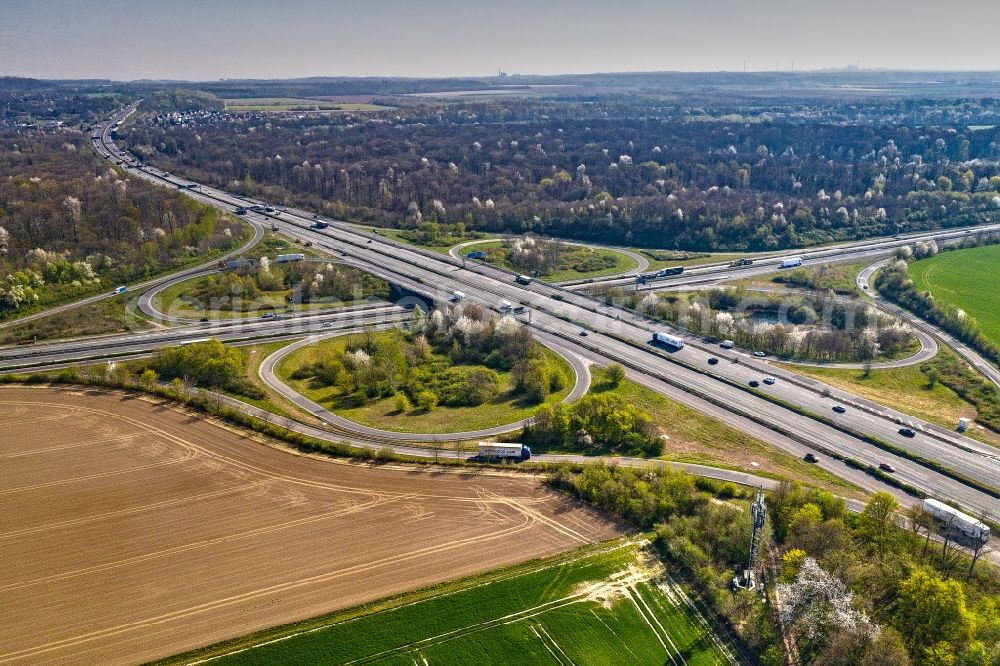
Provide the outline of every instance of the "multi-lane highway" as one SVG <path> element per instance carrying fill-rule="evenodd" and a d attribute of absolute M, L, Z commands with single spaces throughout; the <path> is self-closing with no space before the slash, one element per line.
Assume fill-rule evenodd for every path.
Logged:
<path fill-rule="evenodd" d="M 867 402 L 795 374 L 778 370 L 746 355 L 713 349 L 695 338 L 675 354 L 652 348 L 648 341 L 656 326 L 573 291 L 535 282 L 527 286 L 516 284 L 509 273 L 490 266 L 469 263 L 465 269 L 457 260 L 361 231 L 353 225 L 327 219 L 328 229 L 311 229 L 314 216 L 301 211 L 287 210 L 280 215 L 264 215 L 283 234 L 314 242 L 314 246 L 341 259 L 345 258 L 405 288 L 440 302 L 454 290 L 462 290 L 470 301 L 497 308 L 503 300 L 525 309 L 522 319 L 542 334 L 564 345 L 594 355 L 602 361 L 617 360 L 636 372 L 726 412 L 731 420 L 746 419 L 790 441 L 817 451 L 824 463 L 833 465 L 826 452 L 874 466 L 889 461 L 900 480 L 935 496 L 956 500 L 971 511 L 1000 515 L 1000 502 L 995 496 L 952 477 L 968 478 L 983 486 L 997 487 L 998 451 L 976 441 Z M 191 196 L 230 211 L 258 203 L 201 185 Z M 877 438 L 955 472 L 949 475 L 902 455 L 894 455 L 876 447 L 867 438 Z M 131 167 L 133 175 L 173 186 L 189 183 L 150 167 Z M 105 156 L 118 162 L 129 161 L 108 138 L 108 127 L 94 143 Z M 767 375 L 775 376 L 775 383 L 752 392 L 747 385 Z M 62 343 L 69 346 L 55 352 L 63 363 L 73 355 L 73 343 Z M 905 424 L 917 431 L 914 438 L 903 437 L 897 430 Z M 858 252 L 886 252 L 885 243 L 914 241 L 882 241 L 882 246 L 863 249 Z M 108 350 L 129 342 L 105 339 Z M 847 406 L 846 414 L 836 414 L 831 409 L 838 404 Z M 723 360 L 716 365 L 708 365 L 710 355 Z M 831 260 L 839 250 L 829 248 L 818 252 L 831 253 Z"/>

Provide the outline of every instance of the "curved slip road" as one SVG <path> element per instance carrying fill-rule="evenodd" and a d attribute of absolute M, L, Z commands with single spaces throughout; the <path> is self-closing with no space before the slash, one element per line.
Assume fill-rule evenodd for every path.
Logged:
<path fill-rule="evenodd" d="M 557 239 L 561 244 L 612 251 L 625 255 L 635 261 L 637 266 L 629 270 L 615 274 L 602 276 L 591 280 L 573 280 L 557 283 L 565 285 L 584 284 L 589 284 L 594 281 L 601 281 L 629 276 L 646 271 L 649 267 L 649 259 L 634 251 L 614 246 L 607 246 Z M 503 239 L 478 239 L 464 242 L 449 248 L 449 255 L 460 261 L 464 260 L 461 250 L 474 245 L 495 242 Z"/>
<path fill-rule="evenodd" d="M 419 433 L 388 431 L 357 423 L 334 413 L 299 393 L 282 381 L 275 373 L 275 367 L 288 355 L 302 348 L 330 338 L 346 334 L 360 332 L 362 328 L 351 331 L 341 331 L 309 337 L 277 350 L 262 361 L 257 371 L 262 381 L 290 401 L 313 416 L 348 432 L 367 438 L 386 441 L 430 442 L 467 441 L 492 437 L 522 428 L 530 419 L 472 431 L 445 433 Z M 550 343 L 546 345 L 571 365 L 575 376 L 574 386 L 562 402 L 576 401 L 588 392 L 591 381 L 589 364 L 576 354 Z"/>
<path fill-rule="evenodd" d="M 159 309 L 157 302 L 159 295 L 167 289 L 185 281 L 215 274 L 226 270 L 214 266 L 192 274 L 174 276 L 168 280 L 143 293 L 138 300 L 138 308 L 143 314 L 157 322 L 185 324 L 200 323 L 200 318 L 175 316 L 164 312 Z M 282 313 L 282 317 L 287 319 L 299 317 L 367 309 L 379 304 L 388 305 L 388 302 L 374 302 L 357 305 L 316 309 L 291 313 Z M 347 258 L 337 258 L 307 257 L 304 261 L 319 263 L 329 263 L 346 265 L 365 270 L 363 266 Z M 228 321 L 242 321 L 253 320 L 252 316 L 213 319 L 217 323 Z"/>
<path fill-rule="evenodd" d="M 867 267 L 859 273 L 856 280 L 858 287 L 878 304 L 881 308 L 910 323 L 915 329 L 938 337 L 950 346 L 972 366 L 1000 388 L 1000 370 L 977 352 L 947 332 L 919 317 L 910 311 L 891 302 L 881 296 L 870 282 L 872 275 L 892 260 L 884 259 Z"/>
<path fill-rule="evenodd" d="M 244 220 L 254 231 L 253 237 L 244 245 L 210 261 L 173 273 L 128 286 L 128 292 L 135 292 L 145 290 L 165 283 L 189 278 L 201 273 L 218 262 L 223 261 L 248 251 L 258 244 L 263 237 L 264 228 L 258 221 Z M 41 312 L 0 323 L 0 329 L 14 325 L 38 319 L 117 296 L 111 292 L 96 295 L 76 301 L 47 309 Z"/>
<path fill-rule="evenodd" d="M 905 367 L 922 363 L 934 357 L 938 352 L 938 344 L 936 339 L 920 327 L 913 327 L 913 332 L 921 347 L 913 354 L 903 358 L 887 361 L 875 362 L 870 365 L 870 369 L 889 369 Z M 780 362 L 788 365 L 809 367 L 839 369 L 852 369 L 861 370 L 867 366 L 863 363 L 833 362 L 812 361 L 778 358 Z M 657 293 L 671 292 L 678 293 L 708 289 L 723 290 L 729 288 L 724 285 L 707 285 L 700 287 L 673 287 L 657 291 Z M 794 290 L 760 288 L 747 288 L 747 291 L 774 294 L 794 293 Z M 872 302 L 867 303 L 891 316 L 899 318 L 898 314 L 886 307 L 884 301 Z M 856 304 L 852 299 L 838 296 L 837 300 L 845 303 Z"/>

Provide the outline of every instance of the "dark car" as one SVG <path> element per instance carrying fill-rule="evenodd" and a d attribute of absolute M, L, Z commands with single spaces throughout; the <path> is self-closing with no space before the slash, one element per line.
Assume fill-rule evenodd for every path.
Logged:
<path fill-rule="evenodd" d="M 579 335 L 585 337 L 589 335 L 589 333 L 585 330 L 581 330 L 579 333 Z"/>
<path fill-rule="evenodd" d="M 915 431 L 910 428 L 905 427 L 898 430 L 899 434 L 911 438 L 915 436 Z"/>
<path fill-rule="evenodd" d="M 816 463 L 818 462 L 818 458 L 812 453 L 808 453 L 804 455 L 804 460 L 809 463 Z"/>
<path fill-rule="evenodd" d="M 208 317 L 203 317 L 198 320 L 202 323 L 206 323 L 209 321 Z"/>
<path fill-rule="evenodd" d="M 846 411 L 847 411 L 845 407 L 841 405 L 836 405 L 833 407 L 833 411 L 840 414 L 846 413 Z"/>
<path fill-rule="evenodd" d="M 756 388 L 760 386 L 760 382 L 756 380 L 752 380 L 749 382 L 749 386 L 753 388 Z"/>
<path fill-rule="evenodd" d="M 719 359 L 715 357 L 710 357 L 708 360 L 708 364 L 711 365 L 715 365 L 719 363 Z"/>
<path fill-rule="evenodd" d="M 879 469 L 885 472 L 892 473 L 896 471 L 894 467 L 890 464 L 886 462 L 881 462 L 879 465 Z"/>

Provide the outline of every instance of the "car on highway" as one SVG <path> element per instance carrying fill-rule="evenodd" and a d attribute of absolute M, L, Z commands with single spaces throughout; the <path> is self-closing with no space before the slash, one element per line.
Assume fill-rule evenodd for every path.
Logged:
<path fill-rule="evenodd" d="M 762 351 L 757 351 L 753 353 L 754 358 L 755 357 L 762 358 L 766 356 L 766 353 Z"/>
<path fill-rule="evenodd" d="M 268 313 L 264 313 L 261 317 L 263 319 L 271 319 L 275 318 L 275 314 L 272 312 L 266 312 Z"/>
<path fill-rule="evenodd" d="M 880 462 L 879 465 L 879 469 L 885 472 L 890 473 L 894 473 L 896 470 L 893 465 L 886 462 Z"/>
<path fill-rule="evenodd" d="M 805 462 L 812 463 L 816 463 L 818 462 L 818 458 L 812 453 L 806 453 L 804 457 Z"/>
<path fill-rule="evenodd" d="M 840 405 L 836 405 L 832 408 L 834 412 L 841 414 L 846 413 L 847 410 L 845 406 Z"/>
<path fill-rule="evenodd" d="M 711 365 L 715 365 L 719 363 L 719 359 L 715 357 L 710 357 L 708 360 L 708 364 Z"/>
<path fill-rule="evenodd" d="M 776 381 L 777 380 L 773 377 L 772 376 L 768 376 L 764 377 L 763 382 L 768 385 L 774 385 Z"/>
<path fill-rule="evenodd" d="M 207 317 L 201 317 L 199 320 L 200 323 L 207 323 L 209 320 L 209 318 Z"/>
<path fill-rule="evenodd" d="M 912 429 L 907 427 L 899 428 L 899 434 L 903 436 L 911 438 L 915 436 L 916 432 Z"/>
<path fill-rule="evenodd" d="M 321 328 L 331 328 L 333 327 L 333 323 L 331 322 L 324 322 L 321 326 Z"/>
<path fill-rule="evenodd" d="M 579 335 L 585 337 L 589 335 L 588 331 L 584 330 L 580 330 Z"/>
<path fill-rule="evenodd" d="M 749 386 L 753 388 L 756 388 L 760 386 L 760 382 L 756 380 L 752 380 L 749 382 Z"/>

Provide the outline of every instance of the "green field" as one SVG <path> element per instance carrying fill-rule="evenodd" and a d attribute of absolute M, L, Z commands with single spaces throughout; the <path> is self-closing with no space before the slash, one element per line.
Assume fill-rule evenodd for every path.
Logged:
<path fill-rule="evenodd" d="M 523 564 L 243 638 L 168 661 L 189 661 L 220 655 L 213 664 L 507 664 L 520 666 L 532 664 L 685 664 L 693 666 L 735 663 L 710 630 L 706 622 L 652 554 L 633 541 L 607 543 L 558 557 Z"/>
<path fill-rule="evenodd" d="M 225 99 L 225 106 L 227 110 L 235 112 L 260 111 L 336 111 L 355 112 L 387 110 L 389 107 L 363 103 L 343 103 L 317 99 L 303 98 L 240 98 L 238 99 Z"/>
<path fill-rule="evenodd" d="M 292 376 L 298 368 L 310 365 L 325 357 L 341 353 L 351 336 L 338 336 L 296 350 L 283 359 L 274 369 L 277 377 L 301 394 L 344 418 L 366 426 L 398 432 L 431 433 L 445 434 L 483 429 L 515 422 L 531 417 L 541 406 L 554 404 L 564 399 L 575 385 L 575 374 L 567 362 L 558 355 L 542 346 L 541 351 L 548 363 L 560 369 L 566 380 L 563 390 L 551 392 L 543 404 L 532 404 L 506 390 L 492 400 L 477 406 L 438 406 L 431 411 L 412 410 L 401 414 L 397 410 L 394 397 L 377 399 L 361 406 L 349 405 L 337 387 L 318 385 L 311 379 L 296 379 Z M 498 372 L 502 385 L 509 385 L 511 377 L 510 372 Z M 388 332 L 375 335 L 392 335 Z"/>
<path fill-rule="evenodd" d="M 937 301 L 949 303 L 963 310 L 979 322 L 982 332 L 996 344 L 1000 345 L 1000 289 L 996 288 L 998 284 L 997 270 L 1000 265 L 1000 245 L 990 245 L 981 247 L 943 252 L 932 257 L 914 262 L 908 267 L 918 291 L 929 291 Z"/>

